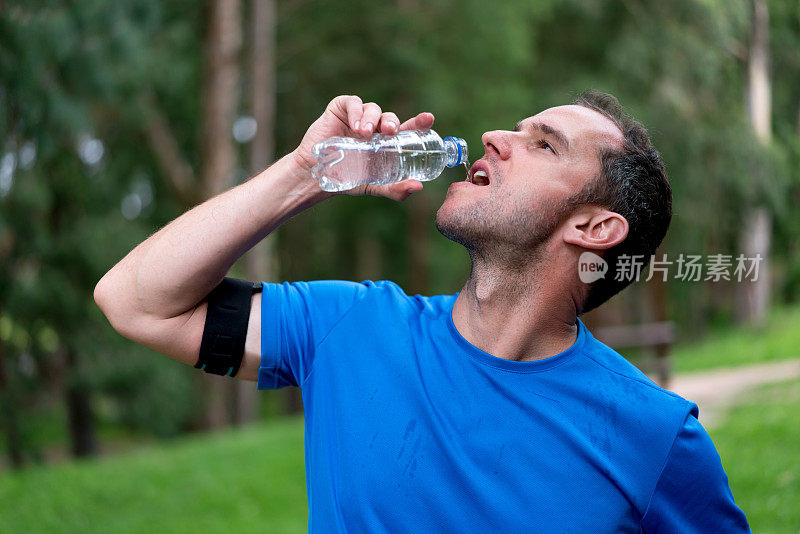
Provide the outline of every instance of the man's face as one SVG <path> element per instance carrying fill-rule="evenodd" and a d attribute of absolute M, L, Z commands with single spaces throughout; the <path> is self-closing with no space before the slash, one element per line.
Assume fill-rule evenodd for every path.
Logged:
<path fill-rule="evenodd" d="M 582 106 L 568 105 L 548 109 L 519 123 L 513 131 L 497 130 L 484 133 L 482 140 L 486 154 L 471 168 L 472 181 L 456 182 L 450 186 L 445 201 L 437 213 L 436 226 L 442 234 L 474 251 L 487 253 L 491 251 L 528 253 L 536 251 L 574 209 L 566 202 L 598 176 L 601 170 L 599 155 L 601 149 L 607 147 L 622 148 L 624 140 L 622 133 L 613 122 L 598 112 Z"/>

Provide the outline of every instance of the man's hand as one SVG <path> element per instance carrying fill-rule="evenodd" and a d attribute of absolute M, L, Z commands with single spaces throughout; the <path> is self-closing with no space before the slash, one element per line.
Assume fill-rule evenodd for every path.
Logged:
<path fill-rule="evenodd" d="M 310 126 L 300 144 L 294 152 L 295 159 L 302 169 L 309 173 L 316 162 L 312 154 L 312 149 L 315 144 L 333 136 L 355 137 L 359 136 L 368 137 L 377 132 L 391 135 L 403 130 L 426 130 L 432 127 L 434 116 L 430 113 L 421 113 L 415 117 L 401 124 L 393 112 L 383 112 L 377 104 L 371 102 L 364 104 L 358 96 L 340 96 L 333 99 L 328 105 L 324 113 Z M 342 192 L 351 195 L 365 195 L 381 196 L 400 201 L 406 199 L 411 193 L 422 190 L 423 186 L 419 180 L 406 180 L 395 184 L 381 185 L 367 184 Z"/>

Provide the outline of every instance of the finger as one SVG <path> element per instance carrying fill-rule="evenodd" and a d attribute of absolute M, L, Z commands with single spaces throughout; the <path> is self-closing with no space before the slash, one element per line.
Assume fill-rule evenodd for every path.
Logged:
<path fill-rule="evenodd" d="M 358 130 L 359 124 L 362 114 L 363 107 L 361 98 L 354 95 L 343 97 L 342 107 L 344 107 L 346 114 L 346 121 L 351 130 L 356 131 Z"/>
<path fill-rule="evenodd" d="M 358 130 L 363 135 L 368 136 L 372 134 L 376 127 L 381 116 L 381 108 L 373 102 L 368 103 L 363 105 L 363 113 Z"/>
<path fill-rule="evenodd" d="M 407 199 L 410 195 L 423 189 L 423 184 L 417 180 L 404 180 L 404 181 L 388 185 L 376 186 L 372 185 L 367 188 L 366 193 L 375 196 L 382 196 L 397 201 L 402 201 Z"/>
<path fill-rule="evenodd" d="M 380 116 L 379 130 L 381 133 L 388 134 L 393 134 L 397 132 L 398 126 L 400 124 L 399 120 L 395 114 L 391 112 L 385 112 Z"/>
<path fill-rule="evenodd" d="M 340 120 L 348 125 L 352 130 L 356 131 L 356 125 L 361 117 L 362 109 L 362 101 L 360 97 L 353 95 L 342 95 L 333 99 L 329 104 L 327 110 L 331 112 Z"/>
<path fill-rule="evenodd" d="M 434 114 L 427 112 L 423 112 L 401 124 L 398 130 L 426 130 L 432 127 L 434 120 Z"/>
<path fill-rule="evenodd" d="M 398 201 L 403 201 L 413 194 L 422 190 L 423 186 L 422 182 L 415 180 L 406 180 L 401 182 L 389 185 L 388 187 L 392 196 L 389 197 Z"/>

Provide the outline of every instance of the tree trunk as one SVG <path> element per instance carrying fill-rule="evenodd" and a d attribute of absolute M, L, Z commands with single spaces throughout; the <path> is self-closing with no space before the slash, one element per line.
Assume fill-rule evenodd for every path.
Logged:
<path fill-rule="evenodd" d="M 251 47 L 249 56 L 251 81 L 250 86 L 250 108 L 257 125 L 256 134 L 249 145 L 249 165 L 251 174 L 256 174 L 268 166 L 274 158 L 275 71 L 275 45 L 276 13 L 274 0 L 253 0 L 251 17 L 252 23 Z M 276 281 L 278 269 L 274 247 L 274 236 L 268 236 L 245 255 L 243 259 L 246 278 L 253 281 Z M 258 398 L 256 389 L 252 383 L 245 381 L 238 381 L 236 389 L 236 396 L 234 420 L 238 425 L 253 421 L 257 414 Z"/>
<path fill-rule="evenodd" d="M 253 116 L 257 123 L 257 130 L 250 146 L 250 169 L 252 173 L 258 173 L 270 164 L 274 157 L 274 123 L 276 94 L 275 93 L 275 59 L 276 9 L 274 0 L 254 0 L 252 16 L 252 45 L 250 57 L 250 74 L 252 78 L 250 86 L 250 105 Z"/>
<path fill-rule="evenodd" d="M 7 447 L 10 463 L 13 468 L 20 468 L 24 466 L 25 460 L 23 452 L 22 440 L 18 414 L 18 401 L 16 391 L 8 377 L 8 373 L 6 364 L 4 346 L 1 338 L 0 340 L 0 408 L 2 408 L 3 417 L 0 421 L 3 425 L 5 431 L 7 442 Z"/>
<path fill-rule="evenodd" d="M 798 106 L 798 110 L 796 128 L 796 132 L 799 138 L 800 136 L 800 103 Z"/>
<path fill-rule="evenodd" d="M 667 283 L 660 274 L 656 273 L 647 285 L 649 286 L 651 300 L 652 318 L 652 322 L 664 322 L 668 320 L 668 310 L 667 293 L 666 289 Z M 664 388 L 668 388 L 670 377 L 669 344 L 659 344 L 654 347 L 655 357 L 654 366 L 657 379 L 660 386 Z M 660 246 L 656 253 L 655 257 L 659 259 L 663 257 L 663 250 Z"/>
<path fill-rule="evenodd" d="M 236 164 L 236 152 L 232 135 L 232 127 L 237 109 L 239 76 L 238 59 L 241 44 L 240 5 L 239 0 L 211 0 L 209 8 L 208 33 L 205 52 L 205 79 L 203 105 L 202 147 L 201 156 L 202 161 L 201 178 L 204 198 L 210 198 L 228 189 L 232 184 L 232 179 Z"/>
<path fill-rule="evenodd" d="M 744 280 L 738 283 L 736 318 L 739 323 L 760 325 L 766 320 L 770 305 L 770 276 L 768 259 L 771 245 L 771 214 L 764 206 L 757 206 L 749 209 L 745 214 L 743 228 L 739 243 L 739 252 L 747 258 L 756 258 L 758 254 L 762 259 L 758 267 L 758 277 L 754 280 Z"/>
<path fill-rule="evenodd" d="M 408 241 L 410 263 L 409 294 L 426 294 L 429 290 L 429 275 L 428 271 L 430 247 L 429 228 L 431 220 L 428 198 L 423 192 L 416 198 L 411 198 L 407 201 L 409 205 L 406 212 L 408 217 Z"/>
<path fill-rule="evenodd" d="M 75 375 L 81 375 L 80 370 L 79 356 L 67 347 L 65 356 L 71 375 L 68 379 L 66 391 L 68 416 L 68 424 L 72 445 L 72 452 L 77 457 L 84 457 L 93 455 L 97 453 L 96 433 L 93 412 L 91 406 L 90 395 L 86 387 L 79 380 L 75 380 Z"/>
<path fill-rule="evenodd" d="M 238 58 L 241 42 L 241 27 L 240 4 L 238 0 L 211 0 L 208 13 L 208 31 L 205 50 L 205 79 L 203 99 L 203 115 L 201 165 L 201 188 L 204 198 L 210 198 L 231 187 L 236 164 L 236 152 L 232 134 L 232 128 L 237 108 L 239 76 Z M 228 378 L 202 374 L 200 380 L 205 391 L 204 426 L 208 429 L 216 429 L 228 424 L 234 385 Z"/>
<path fill-rule="evenodd" d="M 357 281 L 370 280 L 378 280 L 383 278 L 381 244 L 374 234 L 370 233 L 366 233 L 359 236 L 356 245 L 356 261 L 355 270 Z"/>
<path fill-rule="evenodd" d="M 765 144 L 771 141 L 771 93 L 769 59 L 769 24 L 768 7 L 765 0 L 753 0 L 753 13 L 751 31 L 751 38 L 748 59 L 748 113 L 756 136 Z"/>
<path fill-rule="evenodd" d="M 747 209 L 743 218 L 743 228 L 739 242 L 739 252 L 752 259 L 758 255 L 763 258 L 760 264 L 758 278 L 737 283 L 736 316 L 740 323 L 761 324 L 765 321 L 770 305 L 769 253 L 771 246 L 771 215 L 768 209 L 762 205 L 754 205 Z M 769 25 L 768 8 L 765 0 L 753 0 L 753 11 L 751 37 L 748 60 L 748 115 L 756 136 L 766 147 L 771 141 L 771 91 L 769 75 Z M 753 178 L 763 186 L 767 177 L 760 175 Z"/>

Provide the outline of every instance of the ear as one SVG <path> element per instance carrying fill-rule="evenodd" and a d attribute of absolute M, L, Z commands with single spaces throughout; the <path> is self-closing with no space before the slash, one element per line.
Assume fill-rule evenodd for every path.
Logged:
<path fill-rule="evenodd" d="M 588 210 L 577 212 L 568 219 L 566 229 L 563 236 L 565 242 L 590 250 L 605 250 L 613 247 L 622 242 L 628 235 L 628 222 L 623 216 L 609 210 L 593 206 Z"/>

